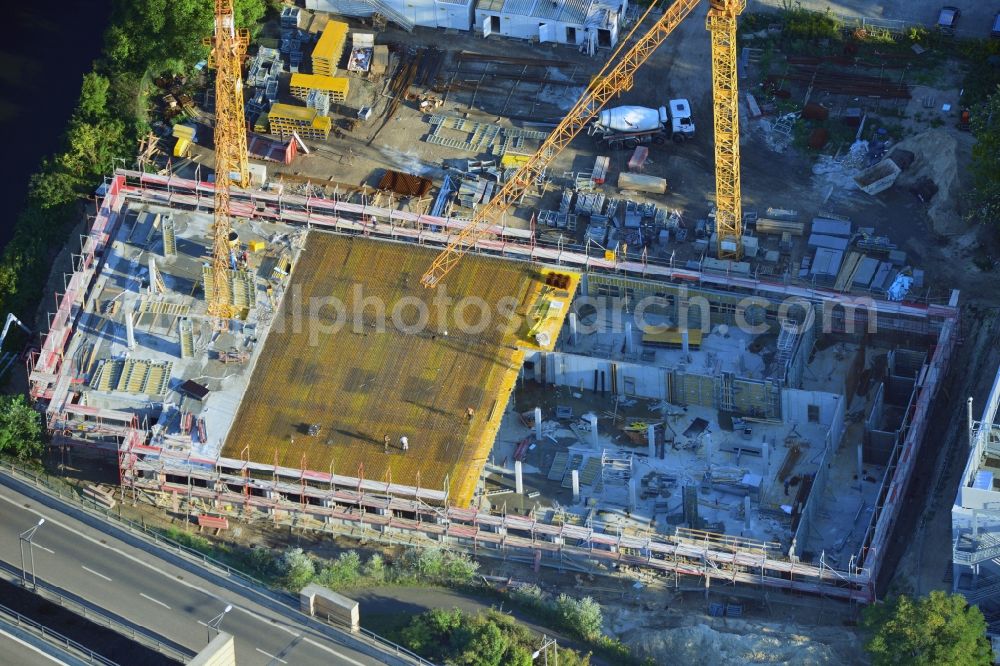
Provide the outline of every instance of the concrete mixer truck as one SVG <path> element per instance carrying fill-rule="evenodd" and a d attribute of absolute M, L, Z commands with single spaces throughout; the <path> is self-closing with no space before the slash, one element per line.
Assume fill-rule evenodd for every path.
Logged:
<path fill-rule="evenodd" d="M 642 144 L 654 143 L 661 144 L 670 139 L 678 143 L 694 137 L 695 127 L 691 115 L 690 105 L 687 99 L 674 99 L 669 101 L 669 109 L 661 106 L 657 109 L 637 106 L 622 106 L 602 110 L 588 128 L 588 133 L 607 145 L 612 150 L 631 149 Z"/>

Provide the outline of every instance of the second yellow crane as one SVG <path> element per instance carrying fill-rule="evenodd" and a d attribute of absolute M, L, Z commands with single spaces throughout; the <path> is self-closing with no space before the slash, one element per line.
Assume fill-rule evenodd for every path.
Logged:
<path fill-rule="evenodd" d="M 573 107 L 546 139 L 537 152 L 528 158 L 490 201 L 477 210 L 469 224 L 447 244 L 423 276 L 421 282 L 426 287 L 435 288 L 477 242 L 491 234 L 490 227 L 503 212 L 522 199 L 528 190 L 543 177 L 546 168 L 598 113 L 609 100 L 632 87 L 634 74 L 702 0 L 675 0 L 649 30 L 630 47 L 626 47 L 652 10 L 652 4 L 612 55 L 608 62 Z M 742 254 L 742 220 L 740 185 L 736 23 L 746 4 L 746 0 L 710 0 L 706 28 L 711 32 L 715 145 L 716 207 L 716 228 L 720 258 L 739 258 Z"/>

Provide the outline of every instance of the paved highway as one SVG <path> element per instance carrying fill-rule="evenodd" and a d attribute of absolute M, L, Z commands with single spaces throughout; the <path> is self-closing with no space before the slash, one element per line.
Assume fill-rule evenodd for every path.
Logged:
<path fill-rule="evenodd" d="M 377 659 L 368 654 L 380 654 L 346 635 L 344 639 L 350 646 L 339 643 L 322 632 L 296 622 L 291 612 L 278 612 L 254 599 L 254 592 L 238 593 L 210 574 L 192 566 L 181 567 L 98 530 L 65 513 L 61 513 L 3 484 L 0 489 L 0 560 L 20 569 L 19 534 L 46 518 L 33 537 L 36 574 L 39 580 L 122 618 L 195 653 L 207 644 L 210 630 L 206 625 L 230 603 L 233 610 L 222 619 L 222 628 L 235 636 L 238 664 L 344 664 L 359 666 L 399 662 L 387 655 Z M 5 475 L 0 481 L 10 483 Z"/>
<path fill-rule="evenodd" d="M 0 627 L 0 653 L 4 666 L 55 666 L 69 663 L 69 660 L 65 661 L 52 657 L 30 643 Z"/>

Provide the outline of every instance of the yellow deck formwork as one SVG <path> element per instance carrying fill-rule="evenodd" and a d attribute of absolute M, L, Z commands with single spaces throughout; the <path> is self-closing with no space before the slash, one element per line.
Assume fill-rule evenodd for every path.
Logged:
<path fill-rule="evenodd" d="M 545 285 L 546 274 L 529 264 L 468 256 L 437 290 L 424 289 L 419 280 L 436 251 L 408 245 L 312 232 L 297 265 L 224 447 L 223 455 L 239 459 L 247 446 L 251 461 L 353 476 L 431 488 L 449 487 L 451 503 L 464 507 L 471 500 L 527 349 L 538 349 L 537 340 L 527 336 L 540 297 L 564 299 L 565 308 L 549 308 L 543 328 L 558 332 L 578 279 L 571 274 L 569 286 L 557 293 Z M 485 329 L 479 314 L 482 308 L 492 311 Z M 418 328 L 420 308 L 427 312 L 427 325 Z M 409 452 L 400 451 L 401 436 L 409 437 Z M 391 437 L 390 454 L 384 453 L 384 435 Z M 310 425 L 320 425 L 319 435 L 308 435 Z"/>

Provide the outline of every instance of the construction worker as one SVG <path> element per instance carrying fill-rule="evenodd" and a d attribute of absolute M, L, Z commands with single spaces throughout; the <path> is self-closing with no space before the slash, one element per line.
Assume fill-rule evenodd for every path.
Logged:
<path fill-rule="evenodd" d="M 385 436 L 384 434 L 384 453 L 387 454 L 389 453 L 390 437 L 387 433 Z"/>
<path fill-rule="evenodd" d="M 471 421 L 474 417 L 475 411 L 473 407 L 468 407 L 466 413 L 467 418 Z"/>
<path fill-rule="evenodd" d="M 408 439 L 405 435 L 400 438 L 401 448 L 404 453 L 409 450 L 408 449 Z"/>

